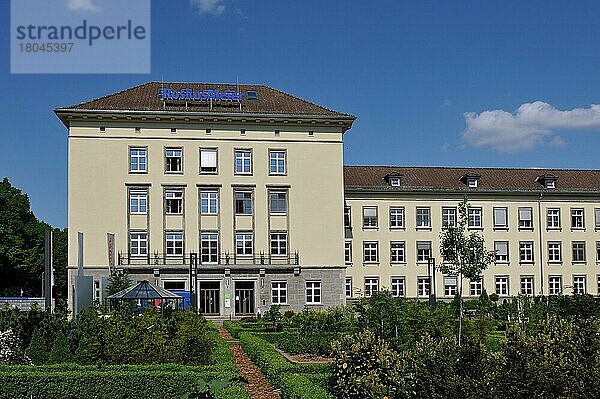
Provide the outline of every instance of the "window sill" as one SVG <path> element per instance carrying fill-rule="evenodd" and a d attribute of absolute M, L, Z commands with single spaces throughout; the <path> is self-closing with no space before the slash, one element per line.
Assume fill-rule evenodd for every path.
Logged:
<path fill-rule="evenodd" d="M 418 231 L 431 231 L 432 229 L 432 227 L 430 226 L 417 226 L 415 229 Z"/>
<path fill-rule="evenodd" d="M 183 171 L 165 171 L 164 173 L 168 175 L 182 175 L 184 174 Z"/>
<path fill-rule="evenodd" d="M 132 174 L 146 174 L 149 172 L 145 171 L 134 171 L 130 170 L 129 173 Z"/>
<path fill-rule="evenodd" d="M 406 266 L 407 264 L 407 262 L 390 262 L 390 266 Z"/>
<path fill-rule="evenodd" d="M 200 213 L 200 216 L 218 216 L 218 213 Z"/>
<path fill-rule="evenodd" d="M 560 227 L 549 227 L 545 230 L 548 232 L 554 231 L 557 232 L 561 232 L 562 230 L 562 228 Z"/>
<path fill-rule="evenodd" d="M 519 227 L 518 231 L 529 231 L 533 232 L 534 230 L 534 228 L 532 227 Z"/>
<path fill-rule="evenodd" d="M 235 216 L 237 217 L 241 216 L 242 217 L 251 217 L 252 215 L 252 213 L 236 213 Z"/>
<path fill-rule="evenodd" d="M 575 266 L 583 266 L 587 265 L 587 261 L 572 261 L 572 265 Z"/>
<path fill-rule="evenodd" d="M 419 265 L 427 266 L 428 264 L 428 262 L 426 261 L 417 261 L 416 264 Z"/>
<path fill-rule="evenodd" d="M 377 262 L 363 262 L 363 265 L 366 266 L 377 266 L 381 263 Z"/>
<path fill-rule="evenodd" d="M 584 232 L 587 230 L 584 228 L 571 228 L 570 231 L 572 232 L 579 231 Z"/>
<path fill-rule="evenodd" d="M 271 172 L 270 171 L 269 176 L 287 176 L 287 173 L 275 173 Z"/>
<path fill-rule="evenodd" d="M 306 305 L 309 306 L 315 306 L 322 305 L 322 303 L 321 302 L 317 303 L 311 303 L 307 302 Z"/>
<path fill-rule="evenodd" d="M 493 229 L 495 231 L 509 231 L 509 227 L 507 226 L 494 226 Z"/>
<path fill-rule="evenodd" d="M 165 213 L 166 216 L 181 216 L 184 214 L 181 212 L 179 213 Z"/>
<path fill-rule="evenodd" d="M 403 231 L 407 229 L 403 226 L 399 227 L 390 227 L 390 231 Z"/>
<path fill-rule="evenodd" d="M 493 263 L 496 265 L 506 266 L 510 266 L 510 262 L 506 261 L 497 261 Z"/>
<path fill-rule="evenodd" d="M 482 231 L 485 229 L 482 227 L 468 227 L 468 230 L 471 231 Z"/>
<path fill-rule="evenodd" d="M 250 172 L 246 172 L 244 173 L 240 172 L 235 172 L 234 175 L 237 176 L 252 176 L 252 173 Z"/>
<path fill-rule="evenodd" d="M 535 264 L 535 262 L 533 261 L 520 261 L 519 264 L 525 266 L 531 266 Z"/>
<path fill-rule="evenodd" d="M 200 171 L 199 174 L 202 175 L 218 175 L 218 171 L 213 172 L 205 171 Z"/>
<path fill-rule="evenodd" d="M 551 265 L 556 265 L 560 266 L 564 263 L 561 261 L 548 261 L 548 264 Z"/>
<path fill-rule="evenodd" d="M 364 226 L 362 227 L 363 231 L 366 230 L 373 230 L 378 231 L 379 229 L 379 227 L 377 226 Z"/>

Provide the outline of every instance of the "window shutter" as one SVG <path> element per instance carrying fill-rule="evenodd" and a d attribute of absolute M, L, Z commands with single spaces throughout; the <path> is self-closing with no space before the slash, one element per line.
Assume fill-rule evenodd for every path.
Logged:
<path fill-rule="evenodd" d="M 201 167 L 204 168 L 216 168 L 217 164 L 217 155 L 216 151 L 212 150 L 202 150 L 201 155 Z"/>
<path fill-rule="evenodd" d="M 531 208 L 523 208 L 519 209 L 519 216 L 521 220 L 531 220 Z"/>
<path fill-rule="evenodd" d="M 376 217 L 377 215 L 377 209 L 375 208 L 368 207 L 363 209 L 364 215 L 366 217 Z"/>

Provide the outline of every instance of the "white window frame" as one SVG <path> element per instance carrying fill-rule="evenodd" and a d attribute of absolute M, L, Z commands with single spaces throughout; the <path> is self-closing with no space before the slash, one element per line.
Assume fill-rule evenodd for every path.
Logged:
<path fill-rule="evenodd" d="M 287 157 L 286 150 L 277 150 L 273 149 L 269 151 L 269 175 L 287 175 Z"/>
<path fill-rule="evenodd" d="M 483 228 L 483 209 L 480 207 L 470 207 L 468 210 L 468 228 L 473 229 L 479 229 Z"/>
<path fill-rule="evenodd" d="M 395 264 L 401 264 L 406 263 L 406 249 L 404 241 L 390 241 L 390 263 Z"/>
<path fill-rule="evenodd" d="M 236 256 L 252 256 L 254 252 L 253 247 L 254 241 L 253 232 L 243 232 L 239 231 L 241 232 L 236 232 L 235 237 L 235 252 Z"/>
<path fill-rule="evenodd" d="M 508 229 L 508 208 L 506 207 L 494 207 L 493 210 L 493 218 L 494 228 L 497 229 Z M 503 214 L 504 222 L 504 224 L 500 224 L 498 219 L 501 214 Z"/>
<path fill-rule="evenodd" d="M 165 173 L 179 174 L 183 173 L 183 149 L 179 147 L 168 147 L 164 149 L 165 165 Z M 175 165 L 171 165 L 171 160 L 175 160 Z M 174 170 L 170 170 L 172 166 L 176 166 Z"/>
<path fill-rule="evenodd" d="M 420 276 L 418 277 L 417 278 L 417 296 L 420 298 L 425 298 L 429 297 L 430 289 L 430 278 L 428 277 Z"/>
<path fill-rule="evenodd" d="M 200 148 L 200 174 L 218 174 L 218 148 Z"/>
<path fill-rule="evenodd" d="M 136 214 L 140 215 L 143 214 L 147 214 L 148 196 L 147 192 L 133 192 L 133 191 L 129 193 L 129 204 L 130 214 Z"/>
<path fill-rule="evenodd" d="M 379 241 L 363 241 L 363 263 L 368 264 L 375 264 L 379 262 L 379 251 L 378 247 Z"/>
<path fill-rule="evenodd" d="M 586 242 L 584 241 L 572 241 L 572 262 L 575 263 L 585 263 L 586 261 Z"/>
<path fill-rule="evenodd" d="M 129 147 L 129 173 L 147 173 L 148 169 L 147 147 Z M 136 161 L 136 167 L 134 170 L 134 158 Z"/>
<path fill-rule="evenodd" d="M 404 207 L 390 207 L 389 210 L 390 220 L 389 218 L 390 228 L 393 229 L 401 229 L 405 227 Z"/>
<path fill-rule="evenodd" d="M 219 260 L 219 241 L 218 232 L 208 231 L 206 232 L 201 232 L 200 237 L 200 258 L 201 264 L 217 264 Z"/>
<path fill-rule="evenodd" d="M 478 297 L 482 295 L 483 291 L 483 279 L 479 279 L 481 280 L 471 280 L 469 284 L 470 296 L 474 297 L 476 296 Z"/>
<path fill-rule="evenodd" d="M 507 241 L 495 241 L 494 243 L 495 257 L 495 263 L 500 264 L 504 264 L 509 263 L 509 242 Z M 502 250 L 504 246 L 505 251 L 503 252 Z"/>
<path fill-rule="evenodd" d="M 417 241 L 416 243 L 417 255 L 417 263 L 428 263 L 428 259 L 431 258 L 432 252 L 432 242 L 430 241 Z"/>
<path fill-rule="evenodd" d="M 344 226 L 346 229 L 350 229 L 352 228 L 351 215 L 351 206 L 346 206 L 348 205 L 344 206 Z"/>
<path fill-rule="evenodd" d="M 430 229 L 431 227 L 431 208 L 429 207 L 417 207 L 416 210 L 416 229 Z"/>
<path fill-rule="evenodd" d="M 271 281 L 271 303 L 277 305 L 287 305 L 288 303 L 287 298 L 288 300 L 287 289 L 287 281 Z"/>
<path fill-rule="evenodd" d="M 496 294 L 500 296 L 505 297 L 509 296 L 510 291 L 509 290 L 509 276 L 495 276 L 495 284 Z"/>
<path fill-rule="evenodd" d="M 549 291 L 549 295 L 558 295 L 562 294 L 562 276 L 558 275 L 552 276 L 552 275 L 548 277 Z"/>
<path fill-rule="evenodd" d="M 548 244 L 548 262 L 551 263 L 561 263 L 562 261 L 562 243 L 558 241 L 549 241 Z"/>
<path fill-rule="evenodd" d="M 596 230 L 600 230 L 600 208 L 595 208 L 594 212 L 595 214 L 595 228 Z"/>
<path fill-rule="evenodd" d="M 363 216 L 363 228 L 378 228 L 378 206 L 365 206 L 362 208 Z"/>
<path fill-rule="evenodd" d="M 288 253 L 288 233 L 283 231 L 274 231 L 270 233 L 270 254 L 274 256 L 286 256 Z"/>
<path fill-rule="evenodd" d="M 234 149 L 234 171 L 236 175 L 252 175 L 252 149 Z"/>
<path fill-rule="evenodd" d="M 173 215 L 177 214 L 179 215 L 183 214 L 183 207 L 184 209 L 183 202 L 184 195 L 182 189 L 166 189 L 164 192 L 165 200 L 164 198 L 165 214 Z M 175 207 L 175 209 L 172 208 Z"/>
<path fill-rule="evenodd" d="M 520 263 L 528 263 L 526 264 L 534 263 L 534 245 L 533 241 L 520 241 L 519 244 L 519 257 Z"/>
<path fill-rule="evenodd" d="M 352 277 L 346 277 L 345 280 L 345 294 L 347 298 L 351 298 L 353 295 L 353 284 Z"/>
<path fill-rule="evenodd" d="M 442 228 L 445 229 L 449 227 L 455 227 L 457 224 L 457 209 L 454 207 L 442 207 Z"/>
<path fill-rule="evenodd" d="M 572 208 L 571 211 L 571 228 L 574 230 L 581 230 L 585 229 L 584 209 L 582 208 Z"/>
<path fill-rule="evenodd" d="M 306 286 L 306 305 L 317 305 L 322 303 L 322 297 L 321 293 L 322 293 L 321 281 L 306 281 L 305 288 Z"/>
<path fill-rule="evenodd" d="M 269 190 L 268 194 L 269 206 L 269 211 L 271 215 L 287 215 L 287 207 L 288 191 L 284 190 Z M 283 210 L 280 208 L 273 205 L 277 205 L 281 204 L 283 202 Z M 283 194 L 283 199 L 279 197 Z"/>
<path fill-rule="evenodd" d="M 365 277 L 364 280 L 364 296 L 368 298 L 369 297 L 370 297 L 375 293 L 379 291 L 379 277 Z"/>
<path fill-rule="evenodd" d="M 561 228 L 560 223 L 560 208 L 548 208 L 547 211 L 547 229 L 551 230 L 555 229 L 559 229 Z"/>
<path fill-rule="evenodd" d="M 399 187 L 401 182 L 400 178 L 398 177 L 391 177 L 389 178 L 390 186 L 395 187 Z"/>
<path fill-rule="evenodd" d="M 476 178 L 467 178 L 467 186 L 470 188 L 477 188 L 478 186 L 478 179 Z"/>
<path fill-rule="evenodd" d="M 348 240 L 346 241 L 345 242 L 344 252 L 345 260 L 345 264 L 352 264 L 352 241 Z"/>
<path fill-rule="evenodd" d="M 444 276 L 444 296 L 450 297 L 454 297 L 456 294 L 458 290 L 457 289 L 457 277 L 455 276 Z"/>
<path fill-rule="evenodd" d="M 600 262 L 600 241 L 596 241 L 596 262 Z"/>
<path fill-rule="evenodd" d="M 521 293 L 522 295 L 533 296 L 534 294 L 534 277 L 532 276 L 521 276 L 520 279 L 521 289 Z"/>
<path fill-rule="evenodd" d="M 234 190 L 234 195 L 235 215 L 252 215 L 254 211 L 254 205 L 253 190 Z M 242 206 L 238 212 L 238 201 L 241 201 Z M 250 209 L 248 213 L 246 205 L 249 201 Z M 242 194 L 242 198 L 238 198 L 238 194 Z"/>
<path fill-rule="evenodd" d="M 129 252 L 130 256 L 147 256 L 148 252 L 148 235 L 146 231 L 131 231 L 129 234 L 129 239 L 130 243 L 129 248 Z"/>
<path fill-rule="evenodd" d="M 406 293 L 406 282 L 405 277 L 391 277 L 391 292 L 393 297 L 405 297 Z"/>
<path fill-rule="evenodd" d="M 531 207 L 519 207 L 518 209 L 519 223 L 519 229 L 522 230 L 533 230 L 533 208 Z"/>
<path fill-rule="evenodd" d="M 574 275 L 573 278 L 573 293 L 576 294 L 586 294 L 587 292 L 587 276 L 585 275 Z"/>
<path fill-rule="evenodd" d="M 203 215 L 217 215 L 219 207 L 218 194 L 218 190 L 204 190 L 204 189 L 200 191 L 200 213 Z"/>
<path fill-rule="evenodd" d="M 168 256 L 183 256 L 184 252 L 184 233 L 180 231 L 171 231 L 165 233 L 165 254 Z"/>

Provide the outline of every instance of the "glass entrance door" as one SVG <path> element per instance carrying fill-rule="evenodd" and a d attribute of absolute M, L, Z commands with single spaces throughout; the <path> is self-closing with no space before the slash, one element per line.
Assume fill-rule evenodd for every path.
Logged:
<path fill-rule="evenodd" d="M 220 283 L 216 281 L 201 282 L 199 284 L 199 305 L 200 313 L 207 315 L 220 315 Z"/>
<path fill-rule="evenodd" d="M 235 284 L 235 315 L 253 315 L 255 311 L 254 296 L 254 281 L 236 281 Z"/>

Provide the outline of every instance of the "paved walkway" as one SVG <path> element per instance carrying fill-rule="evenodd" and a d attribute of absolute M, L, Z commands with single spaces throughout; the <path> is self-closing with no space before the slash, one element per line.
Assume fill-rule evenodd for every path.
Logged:
<path fill-rule="evenodd" d="M 267 378 L 257 366 L 253 363 L 240 345 L 232 342 L 234 338 L 222 327 L 218 327 L 218 331 L 220 336 L 231 343 L 231 348 L 235 362 L 239 370 L 241 376 L 247 380 L 246 388 L 252 399 L 280 399 L 281 397 L 279 390 L 274 389 Z"/>

